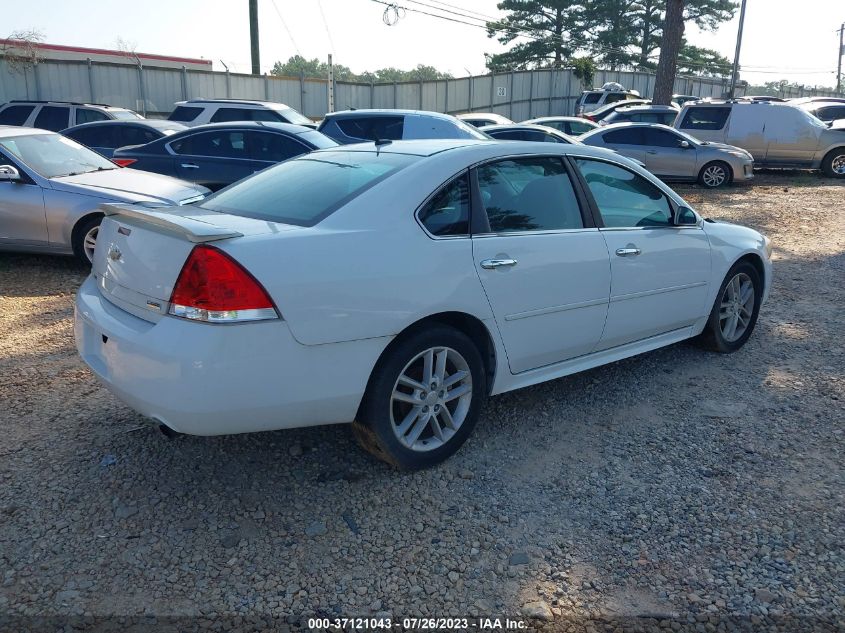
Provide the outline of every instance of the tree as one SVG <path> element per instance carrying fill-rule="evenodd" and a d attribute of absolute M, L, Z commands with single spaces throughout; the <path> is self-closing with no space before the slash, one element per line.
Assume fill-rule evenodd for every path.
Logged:
<path fill-rule="evenodd" d="M 9 71 L 13 73 L 20 73 L 26 75 L 27 71 L 43 60 L 38 46 L 43 40 L 43 34 L 36 29 L 13 31 L 0 49 L 3 58 Z"/>
<path fill-rule="evenodd" d="M 699 47 L 683 42 L 678 59 L 678 72 L 683 73 L 727 77 L 732 71 L 732 62 L 717 51 Z"/>
<path fill-rule="evenodd" d="M 591 89 L 593 84 L 593 80 L 596 70 L 596 66 L 591 57 L 580 57 L 572 59 L 574 76 L 580 80 L 583 89 Z"/>
<path fill-rule="evenodd" d="M 453 78 L 450 74 L 441 72 L 431 66 L 419 65 L 414 69 L 406 71 L 392 67 L 385 68 L 374 71 L 366 71 L 360 74 L 354 74 L 349 67 L 339 64 L 333 64 L 334 78 L 339 81 L 352 81 L 364 83 L 388 83 L 406 81 L 424 81 Z M 308 60 L 300 55 L 294 55 L 286 62 L 276 61 L 270 74 L 277 76 L 299 77 L 301 73 L 304 77 L 326 79 L 328 75 L 328 65 L 316 58 Z"/>
<path fill-rule="evenodd" d="M 683 41 L 684 25 L 684 0 L 667 0 L 666 12 L 663 29 L 663 34 L 660 47 L 660 54 L 656 74 L 654 92 L 652 100 L 654 104 L 667 105 L 671 103 L 680 50 Z"/>
<path fill-rule="evenodd" d="M 583 3 L 570 0 L 503 0 L 497 4 L 499 10 L 509 12 L 504 19 L 487 23 L 488 37 L 496 37 L 501 44 L 508 44 L 520 37 L 528 39 L 519 42 L 505 53 L 488 55 L 488 68 L 493 71 L 549 66 L 562 68 L 579 46 L 572 34 L 581 32 L 583 16 Z"/>

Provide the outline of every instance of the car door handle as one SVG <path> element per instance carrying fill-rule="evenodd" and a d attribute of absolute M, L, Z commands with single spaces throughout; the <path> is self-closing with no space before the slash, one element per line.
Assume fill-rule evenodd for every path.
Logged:
<path fill-rule="evenodd" d="M 648 150 L 647 153 L 650 154 L 654 155 L 659 153 L 655 150 Z"/>
<path fill-rule="evenodd" d="M 514 259 L 485 259 L 480 262 L 480 266 L 484 269 L 495 269 L 501 267 L 508 267 L 515 266 L 518 262 Z"/>
<path fill-rule="evenodd" d="M 642 251 L 638 248 L 620 248 L 615 251 L 616 255 L 622 257 L 633 257 L 638 256 Z"/>
<path fill-rule="evenodd" d="M 197 169 L 200 167 L 196 164 L 192 163 L 181 163 L 180 167 L 191 169 Z"/>

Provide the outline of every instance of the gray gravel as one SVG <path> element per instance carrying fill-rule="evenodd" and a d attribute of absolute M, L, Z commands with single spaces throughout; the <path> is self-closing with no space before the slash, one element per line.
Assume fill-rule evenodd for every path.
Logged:
<path fill-rule="evenodd" d="M 749 345 L 733 356 L 717 356 L 683 344 L 490 400 L 471 441 L 454 459 L 432 471 L 401 475 L 360 452 L 346 426 L 213 438 L 165 438 L 99 386 L 75 355 L 71 324 L 73 293 L 86 272 L 67 258 L 0 254 L 0 618 L 12 616 L 198 616 L 202 626 L 237 629 L 254 617 L 275 617 L 279 626 L 301 615 L 459 616 L 512 614 L 546 630 L 728 630 L 732 628 L 845 629 L 845 518 L 843 492 L 845 241 L 845 186 L 811 176 L 761 175 L 754 186 L 710 193 L 694 188 L 680 190 L 705 214 L 762 228 L 776 243 L 776 285 Z"/>

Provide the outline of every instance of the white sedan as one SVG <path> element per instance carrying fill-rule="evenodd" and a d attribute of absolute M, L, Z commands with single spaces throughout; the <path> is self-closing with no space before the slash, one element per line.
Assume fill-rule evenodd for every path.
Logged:
<path fill-rule="evenodd" d="M 677 194 L 632 161 L 607 150 L 580 145 L 462 140 L 361 144 L 319 151 L 274 166 L 223 190 L 192 207 L 106 206 L 91 273 L 76 297 L 75 333 L 79 353 L 104 384 L 131 407 L 176 431 L 203 436 L 350 422 L 364 448 L 399 468 L 414 470 L 440 462 L 456 451 L 468 437 L 488 396 L 539 383 L 695 337 L 717 352 L 734 352 L 749 339 L 771 284 L 770 241 L 752 229 L 701 219 Z"/>

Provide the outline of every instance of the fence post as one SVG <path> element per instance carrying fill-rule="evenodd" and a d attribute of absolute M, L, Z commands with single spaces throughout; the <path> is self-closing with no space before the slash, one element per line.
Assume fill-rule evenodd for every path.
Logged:
<path fill-rule="evenodd" d="M 533 110 L 534 88 L 534 70 L 530 70 L 529 91 L 529 105 L 528 118 L 531 119 L 533 118 Z"/>
<path fill-rule="evenodd" d="M 489 111 L 492 112 L 493 110 L 495 90 L 495 84 L 496 72 L 491 71 L 490 75 L 491 81 L 490 98 L 490 102 Z"/>
<path fill-rule="evenodd" d="M 187 67 L 183 65 L 181 69 L 181 84 L 182 100 L 188 100 L 188 91 L 187 87 L 188 83 L 187 76 Z"/>
<path fill-rule="evenodd" d="M 573 97 L 572 90 L 572 78 L 573 74 L 571 69 L 567 71 L 567 99 L 564 106 L 568 109 L 570 105 L 570 101 Z M 574 106 L 572 109 L 574 115 Z"/>
<path fill-rule="evenodd" d="M 228 69 L 226 71 L 226 96 L 227 98 L 231 98 L 231 94 L 230 73 Z"/>
<path fill-rule="evenodd" d="M 468 106 L 467 111 L 472 113 L 473 90 L 473 76 L 471 75 L 469 76 L 468 99 Z"/>
<path fill-rule="evenodd" d="M 422 79 L 419 82 L 419 87 L 420 91 L 419 98 L 419 109 L 423 111 L 423 95 L 424 83 Z"/>
<path fill-rule="evenodd" d="M 449 114 L 449 80 L 447 79 L 443 82 L 445 83 L 444 106 L 444 113 Z"/>
<path fill-rule="evenodd" d="M 264 72 L 264 97 L 266 101 L 270 101 L 269 88 L 269 79 L 268 75 Z"/>
<path fill-rule="evenodd" d="M 548 116 L 552 116 L 552 96 L 554 92 L 554 88 L 556 77 L 556 71 L 553 67 L 549 72 L 551 73 L 550 80 L 550 86 L 548 100 Z"/>
<path fill-rule="evenodd" d="M 41 100 L 41 94 L 38 69 L 39 64 L 36 62 L 32 67 L 33 72 L 33 76 L 35 91 L 35 100 Z"/>
<path fill-rule="evenodd" d="M 375 85 L 374 81 L 370 81 L 370 107 L 371 109 L 375 108 L 374 100 L 375 92 Z"/>
<path fill-rule="evenodd" d="M 89 89 L 91 99 L 91 103 L 96 103 L 96 99 L 94 85 L 93 73 L 92 60 L 89 58 L 87 58 L 87 65 Z"/>
<path fill-rule="evenodd" d="M 305 115 L 305 90 L 304 71 L 300 71 L 299 79 L 300 87 L 300 106 L 299 111 Z"/>
<path fill-rule="evenodd" d="M 513 119 L 514 94 L 513 90 L 514 82 L 514 72 L 515 71 L 511 70 L 509 78 L 509 111 L 509 118 Z"/>
<path fill-rule="evenodd" d="M 142 64 L 138 62 L 138 70 L 139 88 L 140 96 L 142 104 L 142 111 L 141 113 L 145 118 L 147 113 L 146 106 L 146 89 L 145 84 L 144 69 Z"/>
<path fill-rule="evenodd" d="M 394 81 L 393 84 L 393 108 L 397 110 L 397 98 L 398 86 L 396 81 Z"/>

